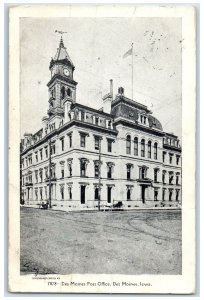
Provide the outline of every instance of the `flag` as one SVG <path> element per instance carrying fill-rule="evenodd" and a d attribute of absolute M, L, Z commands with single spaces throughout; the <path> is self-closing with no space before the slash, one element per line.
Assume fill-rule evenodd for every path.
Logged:
<path fill-rule="evenodd" d="M 123 58 L 125 58 L 132 54 L 132 49 L 133 51 L 132 46 L 123 56 Z"/>

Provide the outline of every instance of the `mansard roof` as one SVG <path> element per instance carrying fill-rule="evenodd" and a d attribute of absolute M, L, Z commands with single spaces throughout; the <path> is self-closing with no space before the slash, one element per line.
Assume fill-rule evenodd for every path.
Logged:
<path fill-rule="evenodd" d="M 149 126 L 149 127 L 153 129 L 157 129 L 161 131 L 163 130 L 162 126 L 159 120 L 153 116 L 151 110 L 148 109 L 148 107 L 142 104 L 128 98 L 121 94 L 120 94 L 116 96 L 115 100 L 112 101 L 111 110 L 111 114 L 115 117 L 122 117 L 134 122 L 138 123 L 139 117 L 141 114 L 146 116 L 148 120 Z"/>
<path fill-rule="evenodd" d="M 121 94 L 120 94 L 118 95 L 117 95 L 115 99 L 112 102 L 112 108 L 118 104 L 124 102 L 122 103 L 126 103 L 126 104 L 143 111 L 147 113 L 151 113 L 151 112 L 146 105 L 144 105 L 129 98 L 128 98 Z"/>

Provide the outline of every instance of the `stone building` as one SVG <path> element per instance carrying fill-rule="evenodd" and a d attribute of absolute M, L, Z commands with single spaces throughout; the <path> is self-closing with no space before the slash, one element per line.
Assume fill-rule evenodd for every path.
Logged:
<path fill-rule="evenodd" d="M 64 210 L 96 209 L 122 204 L 124 209 L 163 207 L 181 207 L 181 147 L 177 136 L 164 132 L 161 124 L 152 114 L 148 107 L 125 96 L 124 88 L 120 87 L 117 95 L 113 97 L 112 79 L 110 83 L 110 92 L 103 97 L 103 108 L 98 110 L 76 102 L 76 91 L 77 83 L 74 79 L 74 66 L 61 39 L 57 53 L 50 63 L 51 78 L 47 85 L 49 92 L 49 108 L 47 112 L 47 116 L 42 119 L 42 128 L 34 134 L 25 134 L 21 142 L 21 202 L 28 206 L 36 207 L 40 204 L 49 201 L 53 209 Z"/>

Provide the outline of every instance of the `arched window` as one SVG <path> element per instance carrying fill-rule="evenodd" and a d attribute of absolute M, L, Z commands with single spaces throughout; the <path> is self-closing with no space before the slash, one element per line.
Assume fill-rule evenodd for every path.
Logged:
<path fill-rule="evenodd" d="M 67 90 L 67 94 L 70 98 L 72 94 L 72 93 L 70 88 L 68 88 Z"/>
<path fill-rule="evenodd" d="M 148 141 L 148 158 L 151 158 L 151 141 Z"/>
<path fill-rule="evenodd" d="M 131 154 L 131 137 L 129 134 L 126 139 L 126 154 Z"/>
<path fill-rule="evenodd" d="M 141 157 L 145 157 L 145 141 L 143 138 L 141 141 Z"/>
<path fill-rule="evenodd" d="M 158 145 L 156 141 L 154 144 L 154 159 L 157 159 L 158 155 Z"/>
<path fill-rule="evenodd" d="M 61 99 L 64 99 L 65 95 L 65 89 L 64 85 L 61 89 Z"/>
<path fill-rule="evenodd" d="M 138 156 L 138 139 L 136 136 L 134 139 L 134 155 L 137 156 Z"/>

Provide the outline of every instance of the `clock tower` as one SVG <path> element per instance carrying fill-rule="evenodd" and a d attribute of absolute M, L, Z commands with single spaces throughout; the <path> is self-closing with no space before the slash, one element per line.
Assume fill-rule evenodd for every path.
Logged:
<path fill-rule="evenodd" d="M 65 103 L 69 102 L 70 105 L 76 101 L 76 88 L 77 82 L 74 81 L 73 76 L 74 70 L 75 68 L 73 63 L 70 58 L 64 45 L 62 37 L 61 38 L 60 43 L 58 48 L 55 57 L 51 59 L 49 69 L 51 73 L 51 78 L 47 85 L 49 92 L 49 108 L 48 113 L 49 117 L 54 116 L 52 115 L 64 116 Z"/>

